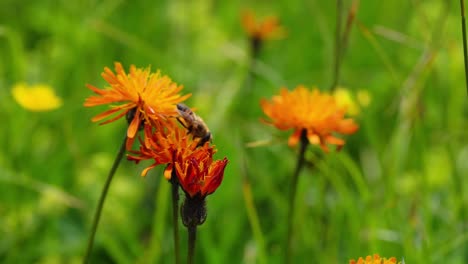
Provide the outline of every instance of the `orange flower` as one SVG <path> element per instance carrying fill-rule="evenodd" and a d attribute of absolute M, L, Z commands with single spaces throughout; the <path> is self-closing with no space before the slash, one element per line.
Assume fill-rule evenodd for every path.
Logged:
<path fill-rule="evenodd" d="M 212 146 L 206 145 L 196 149 L 187 156 L 179 156 L 175 164 L 176 172 L 180 184 L 183 190 L 191 197 L 198 195 L 205 197 L 208 195 L 213 193 L 219 186 L 223 180 L 224 170 L 228 162 L 227 158 L 220 160 L 213 161 L 213 155 L 216 151 Z"/>
<path fill-rule="evenodd" d="M 87 87 L 97 94 L 86 99 L 84 106 L 88 107 L 106 104 L 112 104 L 110 109 L 96 116 L 91 120 L 94 122 L 99 121 L 115 114 L 115 116 L 101 123 L 104 124 L 112 122 L 134 111 L 134 115 L 127 131 L 127 149 L 129 149 L 138 130 L 143 120 L 147 121 L 150 119 L 166 119 L 167 117 L 176 115 L 176 104 L 185 100 L 192 95 L 190 94 L 182 96 L 179 93 L 183 87 L 176 84 L 167 76 L 162 76 L 158 70 L 156 73 L 151 73 L 149 67 L 145 69 L 140 69 L 131 64 L 129 73 L 127 74 L 120 63 L 115 62 L 115 73 L 106 67 L 101 75 L 107 81 L 110 86 L 106 89 L 100 89 L 87 83 Z"/>
<path fill-rule="evenodd" d="M 164 173 L 164 175 L 168 181 L 171 177 L 172 167 L 172 163 L 176 160 L 176 156 L 183 156 L 184 152 L 194 151 L 198 144 L 198 140 L 194 140 L 193 137 L 188 135 L 186 129 L 179 127 L 173 118 L 164 122 L 160 121 L 153 121 L 144 125 L 145 138 L 141 142 L 139 151 L 130 151 L 137 156 L 128 155 L 128 160 L 132 160 L 138 163 L 143 160 L 153 159 L 155 161 L 153 164 L 142 171 L 141 175 L 146 176 L 149 170 L 161 164 L 169 164 Z"/>
<path fill-rule="evenodd" d="M 216 151 L 214 147 L 207 142 L 202 146 L 198 148 L 199 138 L 194 139 L 192 135 L 187 133 L 186 129 L 179 126 L 172 118 L 165 122 L 159 121 L 151 121 L 151 124 L 145 124 L 145 138 L 141 142 L 140 151 L 132 151 L 136 156 L 128 155 L 128 159 L 137 163 L 143 160 L 153 159 L 154 163 L 142 171 L 141 175 L 145 177 L 149 170 L 161 164 L 168 164 L 164 172 L 165 179 L 171 179 L 173 169 L 175 168 L 179 182 L 184 191 L 192 197 L 198 194 L 204 197 L 214 192 L 220 184 L 223 178 L 224 170 L 227 163 L 227 159 L 213 161 L 213 156 Z"/>
<path fill-rule="evenodd" d="M 292 91 L 282 88 L 279 95 L 274 96 L 271 101 L 263 99 L 259 102 L 264 112 L 271 120 L 266 122 L 282 130 L 294 129 L 294 133 L 290 137 L 288 142 L 291 147 L 295 145 L 300 141 L 301 130 L 306 130 L 308 139 L 311 144 L 319 145 L 324 151 L 328 151 L 327 144 L 333 144 L 340 148 L 345 144 L 344 140 L 334 136 L 335 133 L 347 134 L 351 134 L 357 131 L 358 125 L 351 119 L 344 118 L 346 109 L 338 106 L 336 99 L 333 96 L 321 93 L 317 88 L 312 91 L 303 86 L 299 86 Z"/>
<path fill-rule="evenodd" d="M 284 34 L 284 30 L 279 24 L 277 16 L 271 16 L 266 18 L 260 22 L 256 21 L 255 14 L 251 11 L 244 11 L 242 17 L 242 24 L 249 37 L 253 39 L 264 40 L 278 38 L 282 37 Z"/>
<path fill-rule="evenodd" d="M 374 256 L 368 256 L 364 259 L 361 257 L 356 261 L 353 259 L 349 261 L 349 264 L 396 264 L 397 262 L 396 258 L 394 257 L 392 257 L 388 259 L 384 258 L 379 258 L 381 257 L 377 254 L 374 254 Z"/>

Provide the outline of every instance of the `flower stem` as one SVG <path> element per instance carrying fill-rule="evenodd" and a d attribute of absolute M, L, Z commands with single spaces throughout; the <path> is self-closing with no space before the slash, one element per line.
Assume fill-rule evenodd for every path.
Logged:
<path fill-rule="evenodd" d="M 467 43 L 465 15 L 465 11 L 464 0 L 460 0 L 461 14 L 462 31 L 463 39 L 463 47 L 464 59 L 465 73 L 465 77 L 467 93 L 468 93 L 468 60 Z"/>
<path fill-rule="evenodd" d="M 88 241 L 87 248 L 84 259 L 83 258 L 83 263 L 88 263 L 91 251 L 93 246 L 94 240 L 101 214 L 104 203 L 107 196 L 107 193 L 114 175 L 123 157 L 125 150 L 126 142 L 127 138 L 125 137 L 115 159 L 107 178 L 99 199 L 98 205 L 95 212 L 91 232 Z"/>
<path fill-rule="evenodd" d="M 179 215 L 179 194 L 178 192 L 179 188 L 179 184 L 176 173 L 175 172 L 175 168 L 173 168 L 170 183 L 171 181 L 172 189 L 172 199 L 173 207 L 172 205 L 173 213 L 173 235 L 174 239 L 175 259 L 175 263 L 178 264 L 180 263 L 180 249 L 179 244 L 180 244 L 178 223 Z"/>
<path fill-rule="evenodd" d="M 192 225 L 188 225 L 188 254 L 187 263 L 189 264 L 193 264 L 194 262 L 194 257 L 195 247 L 196 237 L 197 225 L 195 224 L 190 224 Z"/>
<path fill-rule="evenodd" d="M 247 214 L 248 219 L 253 233 L 253 237 L 256 243 L 257 249 L 258 250 L 257 257 L 257 263 L 261 264 L 266 263 L 265 242 L 264 236 L 262 231 L 259 217 L 258 212 L 255 206 L 251 185 L 249 180 L 247 159 L 245 149 L 241 146 L 242 152 L 240 158 L 242 161 L 240 164 L 242 179 L 243 179 L 242 184 L 243 195 Z"/>
<path fill-rule="evenodd" d="M 330 88 L 332 92 L 335 89 L 339 82 L 340 69 L 341 51 L 341 32 L 342 16 L 343 4 L 342 0 L 337 0 L 337 5 L 336 24 L 335 39 L 334 68 L 332 82 L 332 84 Z"/>
<path fill-rule="evenodd" d="M 341 60 L 343 59 L 346 52 L 348 42 L 353 23 L 356 16 L 357 10 L 358 9 L 360 0 L 353 0 L 353 1 L 349 10 L 348 13 L 345 25 L 346 25 L 345 29 L 344 30 L 341 43 L 340 54 Z"/>
<path fill-rule="evenodd" d="M 468 60 L 467 41 L 466 26 L 465 11 L 465 7 L 464 0 L 460 0 L 461 16 L 462 27 L 463 45 L 464 62 L 465 76 L 466 86 L 467 92 L 468 94 Z M 466 212 L 463 206 L 460 210 L 460 216 L 461 214 L 462 218 L 466 219 Z M 463 197 L 463 184 L 458 184 L 459 188 L 458 188 L 460 196 L 461 197 Z M 462 230 L 465 234 L 468 225 L 466 224 L 462 226 Z M 468 259 L 468 254 L 465 250 L 465 259 Z M 457 182 L 461 182 L 460 177 L 456 177 Z"/>
<path fill-rule="evenodd" d="M 251 38 L 249 39 L 250 45 L 249 62 L 248 67 L 248 72 L 245 81 L 246 92 L 251 92 L 252 86 L 253 88 L 254 74 L 255 63 L 259 55 L 262 45 L 262 40 L 257 38 Z"/>
<path fill-rule="evenodd" d="M 293 224 L 295 204 L 295 200 L 298 182 L 298 177 L 305 163 L 305 153 L 308 143 L 307 135 L 307 131 L 305 129 L 301 131 L 300 142 L 300 146 L 296 168 L 293 175 L 291 184 L 291 188 L 289 196 L 288 207 L 288 216 L 287 214 L 288 219 L 287 239 L 285 259 L 285 263 L 292 263 L 291 258 L 291 246 L 293 231 Z"/>

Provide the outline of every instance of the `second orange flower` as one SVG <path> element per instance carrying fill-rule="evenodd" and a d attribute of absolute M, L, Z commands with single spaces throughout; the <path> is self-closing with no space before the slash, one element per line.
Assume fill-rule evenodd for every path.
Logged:
<path fill-rule="evenodd" d="M 336 145 L 339 149 L 345 144 L 344 140 L 335 136 L 335 134 L 352 134 L 358 130 L 358 126 L 353 119 L 345 118 L 346 108 L 340 107 L 334 97 L 330 95 L 322 93 L 317 89 L 310 90 L 303 86 L 298 86 L 292 91 L 282 88 L 279 95 L 275 95 L 270 101 L 263 99 L 260 103 L 264 113 L 271 119 L 264 122 L 272 125 L 281 130 L 295 129 L 289 140 L 289 145 L 294 147 L 299 141 L 302 130 L 306 130 L 308 141 L 312 144 L 319 145 L 324 151 L 328 151 L 328 144 Z"/>

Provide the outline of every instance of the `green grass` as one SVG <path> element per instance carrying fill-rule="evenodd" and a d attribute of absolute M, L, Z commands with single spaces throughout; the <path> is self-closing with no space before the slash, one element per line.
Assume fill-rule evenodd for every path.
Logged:
<path fill-rule="evenodd" d="M 300 84 L 328 89 L 332 82 L 334 59 L 335 1 L 259 1 L 255 3 L 228 1 L 37 1 L 1 0 L 0 6 L 0 177 L 0 263 L 80 263 L 83 257 L 94 211 L 100 192 L 125 130 L 124 120 L 100 127 L 89 120 L 105 108 L 83 108 L 84 99 L 91 94 L 85 83 L 103 87 L 105 83 L 100 76 L 103 68 L 119 60 L 127 70 L 130 64 L 161 70 L 194 94 L 186 104 L 196 107 L 212 130 L 219 158 L 227 156 L 229 160 L 222 186 L 208 198 L 208 219 L 198 230 L 196 263 L 282 263 L 286 233 L 287 205 L 290 178 L 294 169 L 297 150 L 288 148 L 286 142 L 288 135 L 258 122 L 263 115 L 258 103 L 261 98 L 270 98 L 282 85 L 291 89 Z M 340 85 L 354 91 L 365 89 L 372 95 L 372 102 L 357 118 L 361 130 L 347 138 L 347 144 L 341 152 L 323 155 L 317 147 L 309 148 L 305 158 L 315 161 L 315 169 L 307 168 L 301 173 L 297 195 L 293 249 L 294 263 L 347 263 L 349 259 L 376 253 L 387 257 L 394 256 L 408 263 L 468 263 L 468 180 L 468 110 L 463 61 L 459 1 L 400 1 L 361 1 L 349 42 L 341 67 Z M 124 160 L 115 177 L 103 212 L 92 255 L 92 263 L 173 263 L 173 250 L 169 185 L 162 177 L 162 168 L 154 170 L 144 179 L 139 176 L 146 163 L 137 166 Z M 288 32 L 286 38 L 265 43 L 255 70 L 257 74 L 250 95 L 239 98 L 248 72 L 247 39 L 240 25 L 240 11 L 248 7 L 264 15 L 277 14 Z M 64 101 L 62 108 L 51 112 L 33 113 L 21 108 L 11 96 L 11 86 L 20 81 L 51 84 Z M 245 142 L 274 138 L 276 143 L 263 147 L 245 148 Z M 182 257 L 185 261 L 187 233 L 181 224 Z M 343 1 L 346 10 L 351 1 Z M 246 174 L 249 186 L 243 185 Z"/>

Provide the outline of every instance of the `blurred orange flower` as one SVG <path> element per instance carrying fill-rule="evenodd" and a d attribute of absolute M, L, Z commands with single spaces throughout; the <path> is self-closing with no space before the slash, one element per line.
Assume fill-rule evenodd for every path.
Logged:
<path fill-rule="evenodd" d="M 249 37 L 253 39 L 262 40 L 272 39 L 276 38 L 280 38 L 284 36 L 284 29 L 280 25 L 277 17 L 275 16 L 266 17 L 263 21 L 257 21 L 255 15 L 252 11 L 248 10 L 243 12 L 242 17 L 242 24 Z"/>
<path fill-rule="evenodd" d="M 396 258 L 394 257 L 388 258 L 390 259 L 382 258 L 377 254 L 372 255 L 374 256 L 368 256 L 364 259 L 361 257 L 356 261 L 353 259 L 349 261 L 349 264 L 396 264 L 397 262 Z"/>
<path fill-rule="evenodd" d="M 101 75 L 108 83 L 111 86 L 105 89 L 100 89 L 87 83 L 87 87 L 97 94 L 97 96 L 91 96 L 86 99 L 84 106 L 89 107 L 105 104 L 111 104 L 110 109 L 94 117 L 91 121 L 95 122 L 107 118 L 114 114 L 115 116 L 101 123 L 104 124 L 112 122 L 130 113 L 130 118 L 132 118 L 127 131 L 127 149 L 129 149 L 138 130 L 142 122 L 152 119 L 165 119 L 168 117 L 177 115 L 176 104 L 186 100 L 192 94 L 180 95 L 179 93 L 183 87 L 176 84 L 167 76 L 162 76 L 158 70 L 156 73 L 151 73 L 149 67 L 145 69 L 140 69 L 131 64 L 129 73 L 127 74 L 120 63 L 115 62 L 115 73 L 106 67 Z"/>
<path fill-rule="evenodd" d="M 274 96 L 270 101 L 263 99 L 259 102 L 264 112 L 272 121 L 264 121 L 272 125 L 281 130 L 285 130 L 294 129 L 294 133 L 290 137 L 288 142 L 291 147 L 295 145 L 300 141 L 301 130 L 306 130 L 308 139 L 311 144 L 319 145 L 324 151 L 328 152 L 328 148 L 327 144 L 334 144 L 339 149 L 345 144 L 344 140 L 333 136 L 337 133 L 344 134 L 352 134 L 358 130 L 358 126 L 353 119 L 344 117 L 346 109 L 339 106 L 336 100 L 333 96 L 322 93 L 316 88 L 311 91 L 304 86 L 300 85 L 292 91 L 282 88 L 279 95 Z"/>

